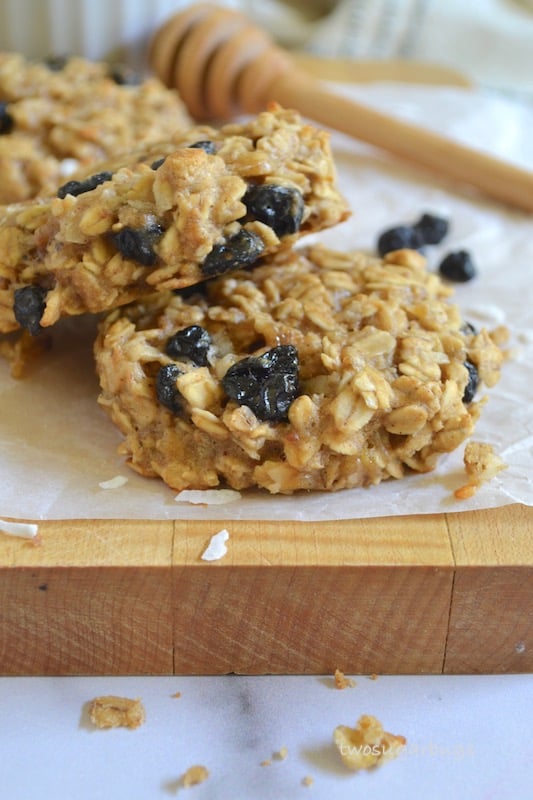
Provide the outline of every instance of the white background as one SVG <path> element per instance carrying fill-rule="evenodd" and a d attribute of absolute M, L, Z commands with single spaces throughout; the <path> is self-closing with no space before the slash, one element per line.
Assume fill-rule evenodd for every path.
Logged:
<path fill-rule="evenodd" d="M 156 800 L 175 797 L 207 800 L 291 800 L 298 798 L 393 800 L 529 800 L 532 796 L 533 770 L 533 742 L 530 731 L 533 714 L 533 676 L 528 676 L 370 677 L 356 676 L 356 687 L 336 690 L 331 677 L 239 677 L 231 675 L 214 678 L 128 678 L 0 679 L 0 793 L 7 800 Z M 407 737 L 407 745 L 397 758 L 371 771 L 352 772 L 344 766 L 332 742 L 333 731 L 339 723 L 353 727 L 361 714 L 376 715 L 387 731 Z M 95 730 L 87 716 L 87 703 L 96 696 L 111 693 L 141 699 L 146 709 L 146 724 L 137 729 Z M 193 764 L 203 764 L 211 773 L 206 783 L 187 789 L 180 784 L 181 775 Z M 272 756 L 287 747 L 285 761 Z M 314 779 L 310 788 L 301 784 L 306 775 Z M 266 759 L 272 759 L 271 766 L 260 766 Z"/>

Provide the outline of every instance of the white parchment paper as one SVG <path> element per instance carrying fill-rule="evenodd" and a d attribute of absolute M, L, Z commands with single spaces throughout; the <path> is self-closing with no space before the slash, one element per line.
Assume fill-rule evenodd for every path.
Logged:
<path fill-rule="evenodd" d="M 448 238 L 428 254 L 431 269 L 449 249 L 470 249 L 480 272 L 474 281 L 457 287 L 455 298 L 467 320 L 478 326 L 508 325 L 515 357 L 504 366 L 501 382 L 488 392 L 489 400 L 473 438 L 490 443 L 509 466 L 468 501 L 455 501 L 452 492 L 466 481 L 462 464 L 463 448 L 443 458 L 436 472 L 364 489 L 289 497 L 250 493 L 227 505 L 199 506 L 175 502 L 176 494 L 159 480 L 143 478 L 130 470 L 116 452 L 121 437 L 97 403 L 98 387 L 91 353 L 96 321 L 88 317 L 60 322 L 53 331 L 54 345 L 25 379 L 12 380 L 7 364 L 0 360 L 0 516 L 24 519 L 113 518 L 136 519 L 284 519 L 317 520 L 444 512 L 494 507 L 516 502 L 533 505 L 533 486 L 530 476 L 533 459 L 533 312 L 530 298 L 533 257 L 533 228 L 531 216 L 479 197 L 473 192 L 417 170 L 336 133 L 332 136 L 341 187 L 354 211 L 351 220 L 316 237 L 335 248 L 373 250 L 378 232 L 395 224 L 415 221 L 424 210 L 444 215 L 452 221 Z M 395 85 L 349 88 L 358 99 L 533 169 L 533 108 L 479 91 Z M 112 480 L 118 476 L 127 478 L 126 482 Z M 103 488 L 109 480 L 114 488 Z"/>

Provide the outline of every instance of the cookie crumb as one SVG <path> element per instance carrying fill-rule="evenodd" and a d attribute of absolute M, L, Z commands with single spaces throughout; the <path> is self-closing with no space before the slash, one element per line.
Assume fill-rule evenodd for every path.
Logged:
<path fill-rule="evenodd" d="M 283 746 L 285 747 L 280 748 L 277 752 L 272 755 L 275 760 L 282 761 L 286 759 L 288 755 L 288 751 L 287 747 Z"/>
<path fill-rule="evenodd" d="M 492 446 L 486 443 L 471 441 L 465 446 L 463 461 L 468 482 L 454 492 L 455 498 L 460 500 L 469 498 L 473 496 L 481 485 L 490 480 L 499 472 L 507 468 L 507 466 L 494 452 Z"/>
<path fill-rule="evenodd" d="M 406 743 L 405 737 L 386 732 L 378 719 L 371 715 L 361 715 L 354 729 L 343 725 L 336 726 L 333 736 L 334 742 L 345 765 L 352 770 L 367 769 L 377 766 L 397 756 Z"/>
<path fill-rule="evenodd" d="M 334 681 L 336 689 L 342 690 L 348 688 L 352 688 L 356 686 L 355 680 L 346 677 L 342 671 L 336 668 L 334 675 Z"/>
<path fill-rule="evenodd" d="M 314 781 L 313 777 L 308 775 L 302 779 L 302 785 L 305 787 L 310 787 L 313 785 Z"/>
<path fill-rule="evenodd" d="M 106 696 L 99 696 L 92 700 L 89 707 L 89 715 L 91 720 L 96 727 L 103 729 L 118 727 L 123 727 L 131 729 L 136 729 L 145 722 L 145 710 L 139 698 L 133 699 L 111 695 Z"/>
<path fill-rule="evenodd" d="M 264 767 L 269 766 L 273 763 L 272 762 L 271 759 L 266 759 L 260 762 L 260 766 Z"/>
<path fill-rule="evenodd" d="M 479 487 L 477 484 L 466 484 L 454 491 L 454 497 L 459 500 L 463 500 L 468 499 L 475 495 Z"/>
<path fill-rule="evenodd" d="M 378 675 L 376 673 L 372 673 L 369 677 L 370 680 L 374 680 L 374 681 L 378 679 Z"/>
<path fill-rule="evenodd" d="M 209 776 L 209 771 L 204 765 L 193 765 L 187 769 L 182 778 L 182 784 L 185 788 L 189 788 L 195 785 L 201 784 L 207 780 Z"/>

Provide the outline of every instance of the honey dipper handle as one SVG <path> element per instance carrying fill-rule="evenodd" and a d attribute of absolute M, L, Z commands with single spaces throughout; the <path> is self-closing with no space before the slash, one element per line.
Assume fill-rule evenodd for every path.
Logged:
<path fill-rule="evenodd" d="M 419 127 L 330 92 L 318 83 L 303 74 L 291 72 L 282 74 L 269 85 L 266 100 L 275 100 L 285 107 L 293 107 L 314 121 L 354 137 L 368 144 L 376 146 L 411 162 L 439 173 L 443 176 L 477 188 L 490 197 L 529 212 L 533 212 L 533 173 L 430 131 Z M 241 102 L 246 109 L 245 97 Z"/>
<path fill-rule="evenodd" d="M 256 114 L 272 100 L 283 106 L 295 109 L 308 118 L 466 185 L 471 185 L 492 198 L 529 212 L 533 212 L 533 173 L 417 126 L 330 92 L 325 85 L 309 77 L 292 63 L 289 55 L 275 45 L 266 34 L 251 24 L 242 14 L 207 3 L 198 3 L 175 15 L 157 31 L 151 44 L 150 59 L 156 73 L 165 83 L 178 89 L 191 113 L 196 119 L 229 118 L 238 110 Z"/>

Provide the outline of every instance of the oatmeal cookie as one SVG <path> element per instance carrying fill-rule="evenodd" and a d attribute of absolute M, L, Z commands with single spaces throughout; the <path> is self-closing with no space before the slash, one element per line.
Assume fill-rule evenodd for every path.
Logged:
<path fill-rule="evenodd" d="M 133 469 L 146 476 L 160 476 L 172 489 L 203 489 L 225 485 L 238 490 L 258 486 L 272 493 L 291 493 L 301 489 L 331 491 L 374 484 L 415 471 L 432 471 L 441 454 L 454 450 L 471 434 L 485 400 L 473 401 L 479 384 L 492 385 L 498 380 L 503 354 L 486 330 L 476 332 L 462 321 L 458 308 L 448 300 L 453 290 L 427 269 L 424 258 L 416 251 L 396 251 L 381 259 L 359 253 L 339 253 L 319 245 L 283 252 L 250 272 L 242 271 L 205 282 L 202 292 L 161 294 L 113 312 L 102 321 L 94 349 L 101 388 L 100 402 L 125 437 L 120 449 Z"/>
<path fill-rule="evenodd" d="M 134 153 L 112 166 L 107 162 L 93 175 L 63 184 L 56 197 L 9 205 L 0 211 L 0 331 L 7 332 L 20 326 L 35 334 L 62 316 L 108 310 L 154 291 L 182 288 L 227 271 L 253 265 L 262 257 L 292 244 L 300 236 L 338 223 L 348 216 L 346 202 L 338 192 L 328 134 L 302 122 L 298 114 L 276 107 L 243 124 L 228 125 L 219 130 L 203 127 L 176 133 L 170 140 Z"/>
<path fill-rule="evenodd" d="M 4 205 L 29 199 L 38 195 L 53 194 L 73 171 L 82 169 L 148 141 L 166 139 L 178 129 L 189 127 L 192 123 L 177 92 L 166 88 L 157 79 L 138 80 L 133 72 L 101 62 L 94 62 L 77 57 L 32 62 L 15 53 L 0 53 L 0 203 Z"/>

